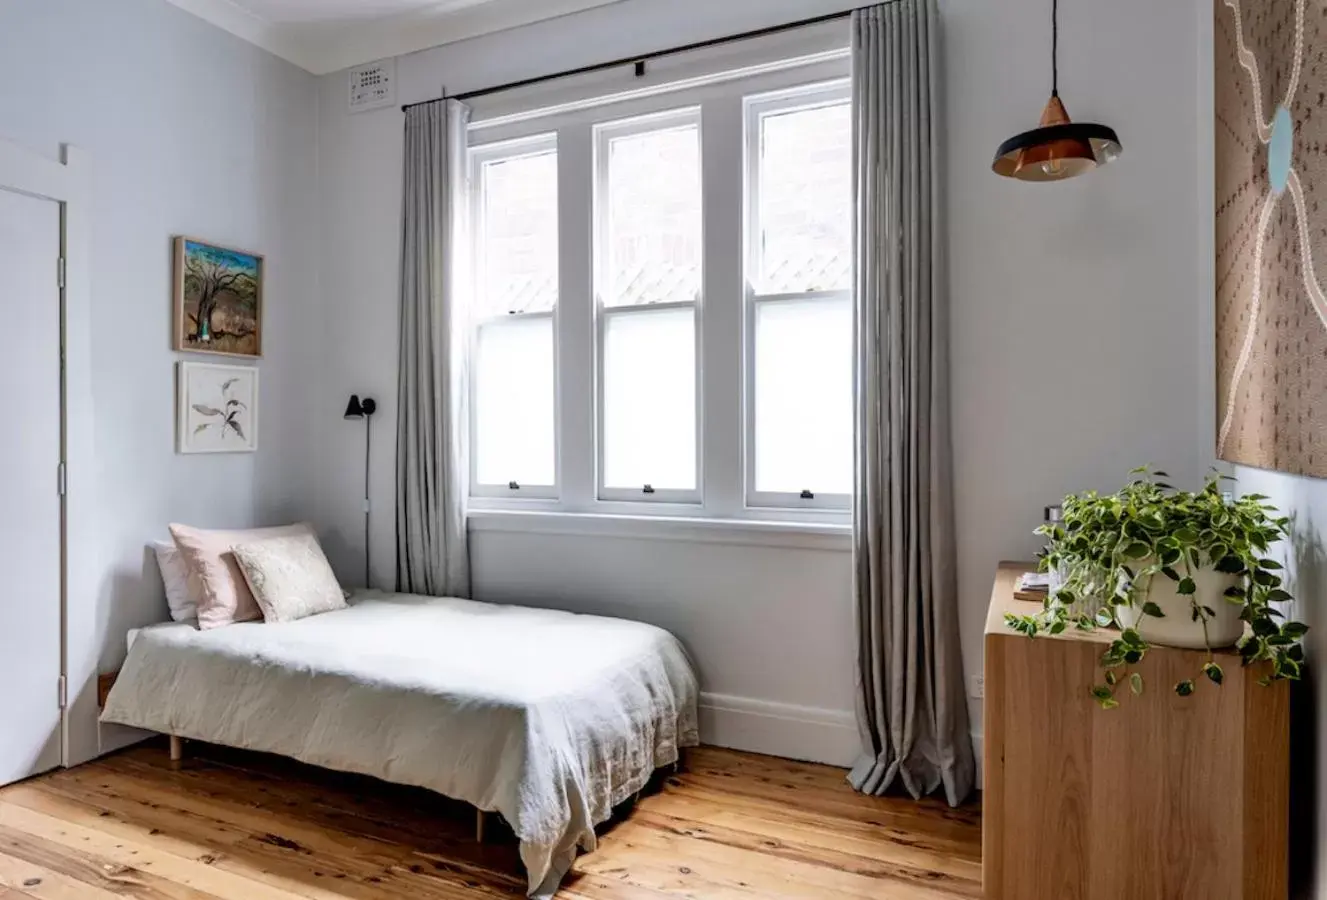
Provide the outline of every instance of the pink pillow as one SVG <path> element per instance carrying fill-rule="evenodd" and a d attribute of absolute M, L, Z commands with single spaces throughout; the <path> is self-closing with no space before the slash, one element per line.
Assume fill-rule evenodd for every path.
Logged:
<path fill-rule="evenodd" d="M 254 542 L 268 538 L 316 534 L 309 523 L 300 523 L 295 525 L 245 530 L 206 530 L 173 523 L 169 528 L 176 545 L 200 588 L 197 617 L 200 630 L 205 630 L 240 622 L 262 619 L 262 614 L 231 549 L 237 544 Z"/>

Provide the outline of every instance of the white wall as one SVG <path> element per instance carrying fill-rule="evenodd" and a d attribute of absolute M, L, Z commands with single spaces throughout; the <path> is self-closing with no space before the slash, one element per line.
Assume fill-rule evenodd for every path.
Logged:
<path fill-rule="evenodd" d="M 1187 483 L 1200 476 L 1203 345 L 1193 326 L 1201 261 L 1195 218 L 1200 193 L 1191 158 L 1197 132 L 1195 11 L 1205 0 L 1166 4 L 1137 0 L 1066 5 L 1062 12 L 1062 85 L 1071 115 L 1116 126 L 1127 149 L 1119 164 L 1082 181 L 1052 186 L 1013 184 L 988 172 L 994 148 L 1011 133 L 1034 126 L 1049 93 L 1049 14 L 1042 0 L 941 0 L 944 28 L 957 520 L 964 657 L 970 674 L 981 668 L 981 632 L 991 576 L 999 559 L 1031 557 L 1042 506 L 1075 489 L 1113 487 L 1137 464 L 1152 461 Z M 766 715 L 755 746 L 775 750 L 771 740 L 797 743 L 820 723 L 835 722 L 834 747 L 851 749 L 852 669 L 850 562 L 846 554 L 650 541 L 482 532 L 475 537 L 476 589 L 479 595 L 638 617 L 676 629 L 696 655 L 706 690 Z M 353 390 L 385 400 L 375 428 L 384 448 L 394 431 L 401 117 L 395 109 L 348 116 L 342 76 L 321 80 L 320 135 L 324 296 L 337 312 L 324 318 L 320 408 L 333 409 Z M 629 2 L 399 59 L 398 98 L 407 103 L 452 93 L 846 8 L 848 1 Z M 352 425 L 319 419 L 318 514 L 341 572 L 357 574 L 363 546 L 357 492 L 362 449 Z M 384 512 L 373 531 L 376 580 L 392 580 L 394 525 Z M 372 473 L 375 509 L 391 510 L 393 464 L 385 453 Z M 1053 434 L 1039 434 L 1034 423 L 1058 416 Z M 972 702 L 973 728 L 980 729 L 980 702 Z M 779 703 L 804 708 L 791 715 Z"/>
<path fill-rule="evenodd" d="M 166 609 L 154 563 L 144 555 L 145 541 L 165 535 L 167 521 L 237 526 L 296 517 L 310 492 L 308 422 L 315 413 L 305 400 L 308 376 L 303 357 L 315 293 L 316 79 L 160 0 L 0 0 L 0 135 L 55 158 L 60 143 L 74 143 L 90 153 L 93 172 L 92 243 L 93 375 L 100 551 L 95 561 L 75 559 L 70 564 L 100 567 L 96 595 L 70 597 L 70 616 L 97 622 L 96 646 L 72 648 L 71 669 L 111 671 L 123 659 L 125 629 L 165 618 Z M 180 232 L 262 252 L 267 258 L 261 445 L 256 455 L 185 457 L 174 454 L 174 360 L 171 341 L 171 237 Z M 97 751 L 95 679 L 70 684 L 72 750 L 77 761 Z M 125 736 L 107 729 L 109 744 Z"/>
<path fill-rule="evenodd" d="M 1199 281 L 1204 266 L 1197 217 L 1202 186 L 1194 170 L 1198 133 L 1196 13 L 1210 14 L 1210 0 L 1157 3 L 1153 0 L 1061 4 L 1061 94 L 1072 118 L 1114 126 L 1125 148 L 1120 161 L 1080 180 L 1050 185 L 1025 184 L 995 177 L 988 169 L 999 141 L 1034 126 L 1049 95 L 1049 4 L 1036 0 L 943 0 L 947 63 L 952 364 L 960 587 L 963 605 L 964 658 L 971 673 L 981 664 L 983 623 L 993 570 L 1000 559 L 1030 559 L 1039 544 L 1031 532 L 1041 521 L 1042 507 L 1075 490 L 1118 488 L 1131 468 L 1147 462 L 1163 468 L 1184 485 L 1196 484 L 1206 467 L 1204 418 L 1213 403 L 1201 380 L 1209 364 L 1200 310 L 1212 303 Z"/>

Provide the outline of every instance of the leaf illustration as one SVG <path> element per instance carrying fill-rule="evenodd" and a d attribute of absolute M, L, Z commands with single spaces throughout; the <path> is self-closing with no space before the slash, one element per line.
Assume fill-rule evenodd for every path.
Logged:
<path fill-rule="evenodd" d="M 204 423 L 195 427 L 193 433 L 195 436 L 207 429 L 209 427 L 208 423 Z"/>
<path fill-rule="evenodd" d="M 233 420 L 227 420 L 226 425 L 233 429 L 242 439 L 247 439 L 239 423 Z"/>
<path fill-rule="evenodd" d="M 227 393 L 233 384 L 234 384 L 240 379 L 236 378 L 229 378 L 221 386 L 221 390 L 223 394 Z"/>
<path fill-rule="evenodd" d="M 192 408 L 199 413 L 206 416 L 217 416 L 222 415 L 222 411 L 218 409 L 202 404 L 193 404 Z"/>
<path fill-rule="evenodd" d="M 229 399 L 226 404 L 228 409 L 232 407 L 236 407 L 247 410 L 247 405 L 240 401 L 233 399 Z"/>

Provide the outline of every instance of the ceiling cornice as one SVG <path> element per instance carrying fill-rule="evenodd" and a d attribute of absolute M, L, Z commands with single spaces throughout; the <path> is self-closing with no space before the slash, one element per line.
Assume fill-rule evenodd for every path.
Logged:
<path fill-rule="evenodd" d="M 316 70 L 317 60 L 303 53 L 299 44 L 289 38 L 280 27 L 257 16 L 229 0 L 167 0 L 172 4 L 221 29 L 315 74 L 319 74 Z"/>
<path fill-rule="evenodd" d="M 173 4 L 222 29 L 280 57 L 318 76 L 375 60 L 390 58 L 623 1 L 619 0 L 455 0 L 438 4 L 428 9 L 345 26 L 281 24 L 270 23 L 229 0 L 167 0 Z"/>

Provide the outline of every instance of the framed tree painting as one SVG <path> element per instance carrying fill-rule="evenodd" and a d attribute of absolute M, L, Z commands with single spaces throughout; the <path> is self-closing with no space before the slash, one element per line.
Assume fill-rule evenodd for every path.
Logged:
<path fill-rule="evenodd" d="M 261 357 L 264 261 L 261 255 L 212 245 L 189 237 L 176 237 L 174 243 L 174 348 L 179 351 L 202 352 L 253 358 Z"/>
<path fill-rule="evenodd" d="M 182 454 L 205 453 L 252 452 L 257 449 L 258 426 L 259 372 L 255 367 L 222 365 L 181 361 L 178 365 L 177 386 L 177 450 Z"/>

